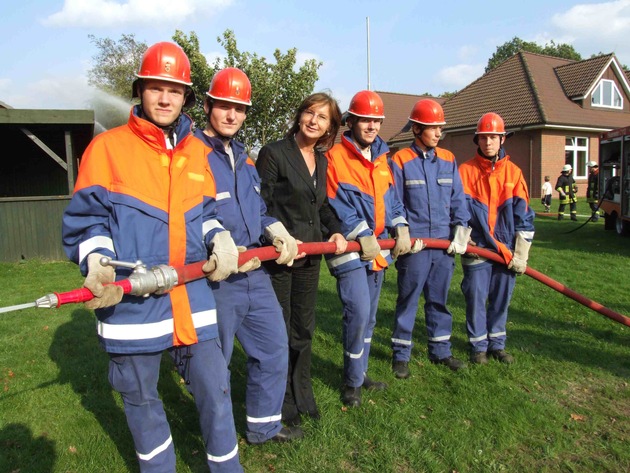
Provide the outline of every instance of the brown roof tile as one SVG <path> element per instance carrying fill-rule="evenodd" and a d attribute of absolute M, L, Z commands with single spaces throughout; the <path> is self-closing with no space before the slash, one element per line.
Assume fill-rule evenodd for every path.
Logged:
<path fill-rule="evenodd" d="M 481 115 L 490 111 L 498 113 L 504 118 L 507 128 L 514 130 L 519 128 L 552 125 L 566 127 L 616 128 L 630 124 L 630 113 L 616 110 L 594 109 L 582 108 L 581 104 L 566 96 L 565 89 L 581 96 L 588 92 L 597 78 L 610 63 L 611 59 L 618 65 L 617 59 L 611 54 L 581 61 L 576 61 L 521 51 L 467 86 L 444 103 L 447 124 L 445 130 L 473 129 Z M 396 141 L 411 140 L 411 132 L 396 137 Z M 626 93 L 625 100 L 630 100 Z"/>
<path fill-rule="evenodd" d="M 567 98 L 573 98 L 585 96 L 603 70 L 612 59 L 613 54 L 608 54 L 581 61 L 568 63 L 568 64 L 558 66 L 554 69 Z"/>

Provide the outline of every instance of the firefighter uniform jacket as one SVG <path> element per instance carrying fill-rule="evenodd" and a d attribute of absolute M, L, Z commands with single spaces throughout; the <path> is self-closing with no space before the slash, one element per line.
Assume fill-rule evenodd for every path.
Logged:
<path fill-rule="evenodd" d="M 429 150 L 425 158 L 421 149 L 415 143 L 410 147 L 399 151 L 392 158 L 390 163 L 394 178 L 397 193 L 405 208 L 411 237 L 425 237 L 443 239 L 451 239 L 451 228 L 456 225 L 468 226 L 469 215 L 461 181 L 454 155 L 446 149 L 436 148 Z M 431 162 L 426 164 L 427 159 Z"/>
<path fill-rule="evenodd" d="M 389 150 L 385 142 L 378 135 L 371 146 L 372 162 L 368 161 L 350 138 L 350 130 L 342 135 L 341 142 L 332 147 L 326 154 L 328 159 L 327 190 L 329 201 L 341 221 L 342 232 L 348 241 L 373 234 L 378 238 L 388 238 L 388 233 L 398 226 L 407 224 L 404 214 L 404 207 L 396 195 L 392 173 L 387 162 L 387 154 Z M 337 275 L 363 266 L 376 271 L 386 268 L 393 260 L 388 249 L 383 251 L 373 261 L 361 261 L 358 251 L 327 258 L 327 264 L 332 274 Z"/>
<path fill-rule="evenodd" d="M 137 106 L 132 109 L 127 124 L 110 130 L 95 137 L 83 155 L 74 194 L 63 216 L 63 246 L 69 258 L 79 264 L 83 274 L 87 274 L 87 256 L 95 252 L 126 262 L 142 261 L 148 268 L 161 264 L 179 266 L 207 259 L 209 243 L 215 234 L 224 230 L 216 214 L 215 201 L 215 183 L 206 159 L 208 151 L 204 144 L 192 136 L 192 120 L 182 114 L 174 129 L 177 143 L 174 149 L 168 149 L 162 129 L 137 116 L 141 108 Z M 98 337 L 104 349 L 109 353 L 129 354 L 161 351 L 175 345 L 185 345 L 218 337 L 215 302 L 206 279 L 201 279 L 176 287 L 167 294 L 146 297 L 126 296 L 115 306 L 96 310 Z M 123 279 L 129 276 L 131 269 L 116 268 L 116 279 Z"/>
<path fill-rule="evenodd" d="M 534 212 L 529 206 L 529 195 L 521 169 L 510 161 L 510 157 L 501 150 L 499 158 L 495 163 L 477 153 L 475 157 L 461 165 L 459 169 L 471 216 L 470 225 L 472 229 L 471 238 L 479 247 L 492 249 L 502 255 L 507 264 L 511 261 L 517 231 L 529 242 L 534 238 Z"/>
<path fill-rule="evenodd" d="M 209 151 L 207 158 L 216 181 L 217 192 L 216 196 L 217 212 L 221 218 L 224 227 L 229 230 L 236 245 L 245 247 L 249 249 L 261 246 L 263 242 L 264 229 L 278 220 L 267 215 L 267 209 L 264 201 L 260 195 L 261 184 L 254 162 L 248 157 L 243 144 L 235 140 L 230 140 L 232 150 L 234 158 L 234 171 L 230 159 L 220 138 L 207 136 L 202 130 L 197 129 L 194 134 L 208 147 Z"/>
<path fill-rule="evenodd" d="M 590 173 L 588 177 L 587 190 L 586 196 L 588 203 L 597 203 L 599 199 L 599 173 L 597 170 Z"/>
<path fill-rule="evenodd" d="M 560 204 L 573 203 L 577 201 L 575 194 L 575 182 L 574 178 L 570 175 L 562 173 L 558 178 L 556 183 L 555 188 L 560 194 L 559 199 Z M 564 196 L 560 192 L 561 190 L 564 191 Z"/>

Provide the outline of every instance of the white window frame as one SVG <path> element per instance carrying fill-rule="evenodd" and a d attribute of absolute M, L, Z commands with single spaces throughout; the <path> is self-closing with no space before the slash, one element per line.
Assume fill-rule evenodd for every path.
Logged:
<path fill-rule="evenodd" d="M 571 164 L 573 171 L 573 178 L 587 178 L 588 174 L 587 168 L 587 164 L 589 160 L 589 138 L 582 136 L 565 136 L 565 164 Z M 578 154 L 581 150 L 585 153 L 584 161 L 581 167 L 578 163 Z M 585 140 L 585 145 L 578 145 L 579 140 Z M 572 145 L 566 144 L 567 140 L 571 140 Z M 571 152 L 571 157 L 566 156 Z"/>
<path fill-rule="evenodd" d="M 623 96 L 619 90 L 615 82 L 611 80 L 607 79 L 601 79 L 599 83 L 592 92 L 591 97 L 591 104 L 593 107 L 597 107 L 617 109 L 623 109 Z M 610 83 L 610 93 L 608 99 L 610 104 L 604 103 L 604 87 Z M 615 105 L 615 93 L 619 98 L 619 105 Z M 596 102 L 596 94 L 599 93 L 599 100 L 600 101 Z"/>

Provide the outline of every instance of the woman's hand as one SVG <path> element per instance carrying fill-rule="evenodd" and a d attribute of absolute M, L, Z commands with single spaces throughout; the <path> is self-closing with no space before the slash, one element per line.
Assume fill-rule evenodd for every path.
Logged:
<path fill-rule="evenodd" d="M 346 250 L 348 242 L 347 241 L 342 234 L 338 233 L 335 233 L 330 237 L 328 241 L 330 242 L 334 242 L 336 246 L 335 254 L 338 255 L 344 253 Z"/>

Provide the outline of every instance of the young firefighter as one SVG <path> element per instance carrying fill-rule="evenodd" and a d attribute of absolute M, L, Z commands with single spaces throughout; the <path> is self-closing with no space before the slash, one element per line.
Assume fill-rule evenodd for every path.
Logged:
<path fill-rule="evenodd" d="M 372 334 L 375 326 L 378 303 L 385 268 L 393 261 L 389 250 L 380 251 L 377 237 L 387 238 L 389 231 L 396 233 L 396 245 L 392 252 L 394 257 L 409 252 L 411 247 L 408 228 L 402 204 L 396 196 L 392 175 L 387 163 L 388 147 L 378 135 L 384 115 L 382 100 L 374 91 L 365 90 L 357 93 L 351 100 L 346 120 L 349 130 L 342 135 L 341 143 L 336 144 L 327 152 L 328 164 L 328 197 L 331 205 L 341 220 L 342 232 L 347 240 L 358 240 L 362 251 L 327 258 L 328 267 L 337 280 L 337 289 L 343 308 L 344 385 L 341 399 L 344 404 L 353 407 L 361 404 L 361 388 L 382 390 L 386 388 L 385 383 L 374 381 L 367 377 L 368 363 Z"/>
<path fill-rule="evenodd" d="M 127 419 L 142 472 L 175 472 L 176 458 L 169 426 L 157 389 L 162 351 L 169 351 L 197 406 L 208 464 L 212 472 L 241 472 L 230 395 L 229 375 L 218 337 L 217 313 L 212 292 L 204 279 L 177 286 L 170 293 L 145 297 L 123 296 L 120 287 L 103 284 L 128 277 L 131 270 L 100 265 L 101 256 L 133 263 L 140 259 L 149 267 L 162 264 L 181 266 L 209 258 L 217 268 L 207 276 L 212 280 L 220 280 L 237 271 L 237 249 L 228 232 L 221 225 L 215 210 L 215 183 L 206 159 L 207 148 L 192 136 L 192 121 L 181 109 L 193 104 L 189 61 L 183 50 L 174 43 L 162 42 L 147 48 L 133 88 L 133 96 L 140 97 L 141 104 L 133 107 L 127 124 L 110 130 L 95 137 L 83 156 L 74 194 L 63 216 L 63 244 L 68 257 L 80 265 L 82 273 L 87 275 L 84 284 L 96 297 L 85 305 L 96 311 L 99 341 L 109 356 L 109 379 L 113 388 L 121 394 Z"/>
<path fill-rule="evenodd" d="M 513 356 L 505 351 L 506 329 L 508 310 L 517 275 L 525 272 L 531 243 L 534 236 L 534 212 L 529 206 L 528 190 L 521 169 L 511 162 L 503 147 L 506 137 L 503 118 L 492 112 L 483 115 L 478 122 L 474 140 L 478 147 L 476 155 L 461 165 L 459 169 L 471 216 L 470 225 L 472 229 L 471 239 L 477 246 L 495 251 L 503 257 L 508 266 L 481 258 L 462 256 L 464 276 L 460 287 L 466 299 L 466 312 L 467 328 L 471 350 L 470 359 L 472 363 L 486 364 L 489 356 L 505 363 L 513 363 Z"/>
<path fill-rule="evenodd" d="M 236 336 L 247 355 L 247 385 L 246 389 L 247 439 L 249 443 L 260 444 L 270 440 L 281 442 L 303 437 L 300 427 L 282 427 L 281 410 L 285 393 L 288 364 L 288 340 L 282 310 L 274 293 L 269 274 L 257 261 L 248 265 L 247 272 L 232 275 L 223 281 L 210 283 L 217 303 L 219 331 L 226 360 L 230 361 Z M 236 68 L 226 68 L 214 74 L 203 106 L 209 121 L 204 130 L 197 129 L 194 134 L 210 149 L 207 158 L 216 178 L 217 194 L 217 211 L 238 246 L 247 249 L 259 247 L 267 239 L 280 253 L 276 263 L 291 265 L 297 254 L 297 242 L 289 234 L 282 223 L 266 214 L 266 206 L 260 195 L 260 180 L 253 161 L 248 157 L 244 145 L 234 138 L 244 122 L 248 108 L 251 104 L 251 85 L 246 73 Z"/>
<path fill-rule="evenodd" d="M 408 121 L 415 138 L 411 147 L 399 151 L 392 158 L 390 164 L 394 177 L 397 193 L 405 208 L 411 237 L 426 238 L 452 239 L 448 250 L 429 249 L 400 256 L 396 262 L 398 273 L 398 293 L 392 342 L 393 353 L 392 368 L 397 378 L 408 378 L 410 374 L 408 366 L 412 349 L 412 334 L 421 293 L 425 299 L 424 309 L 428 341 L 428 354 L 431 362 L 444 365 L 455 371 L 467 367 L 464 362 L 452 356 L 450 339 L 452 330 L 452 315 L 446 305 L 451 280 L 455 266 L 454 253 L 465 253 L 471 231 L 468 227 L 469 214 L 463 189 L 454 155 L 450 151 L 437 147 L 445 121 L 443 109 L 435 100 L 421 99 L 414 106 Z"/>

